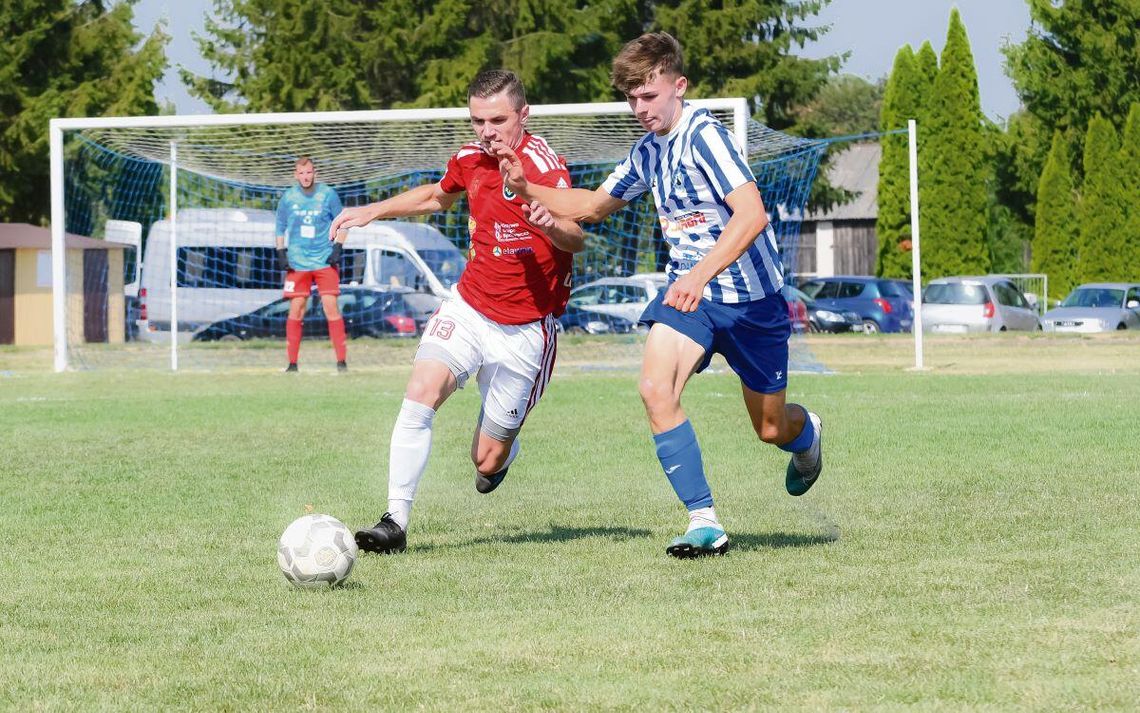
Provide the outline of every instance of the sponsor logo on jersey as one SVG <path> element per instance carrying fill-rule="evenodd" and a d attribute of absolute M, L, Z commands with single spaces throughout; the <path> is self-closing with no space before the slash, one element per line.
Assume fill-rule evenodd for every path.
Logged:
<path fill-rule="evenodd" d="M 492 248 L 492 253 L 495 257 L 534 254 L 534 248 L 529 246 L 511 247 L 504 247 L 496 245 Z"/>
<path fill-rule="evenodd" d="M 556 184 L 556 188 L 562 189 L 570 187 L 564 177 L 560 177 Z"/>
<path fill-rule="evenodd" d="M 518 223 L 505 223 L 495 222 L 493 231 L 496 242 L 514 242 L 524 240 L 529 240 L 532 236 L 530 229 Z"/>
<path fill-rule="evenodd" d="M 477 223 L 474 218 L 469 216 L 468 222 L 467 226 L 469 231 L 469 235 L 474 236 L 477 227 Z"/>

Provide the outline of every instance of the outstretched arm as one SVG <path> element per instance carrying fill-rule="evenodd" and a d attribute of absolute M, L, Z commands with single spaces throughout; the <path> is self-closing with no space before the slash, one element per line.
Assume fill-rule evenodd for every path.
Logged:
<path fill-rule="evenodd" d="M 526 178 L 521 161 L 515 152 L 504 144 L 494 142 L 491 147 L 498 161 L 504 182 L 513 192 L 530 202 L 538 201 L 556 217 L 576 223 L 582 222 L 597 223 L 624 207 L 627 203 L 611 196 L 602 189 L 591 191 L 583 189 L 546 187 L 529 182 Z"/>
<path fill-rule="evenodd" d="M 332 223 L 329 237 L 334 240 L 338 233 L 353 227 L 363 227 L 376 220 L 422 215 L 449 210 L 459 197 L 461 193 L 449 193 L 443 190 L 437 182 L 419 186 L 382 201 L 343 210 Z"/>

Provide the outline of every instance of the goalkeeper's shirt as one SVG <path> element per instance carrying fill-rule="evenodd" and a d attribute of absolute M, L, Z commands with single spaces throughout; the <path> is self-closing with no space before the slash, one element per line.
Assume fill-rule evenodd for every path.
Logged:
<path fill-rule="evenodd" d="M 299 185 L 294 185 L 285 191 L 279 203 L 276 215 L 276 235 L 285 237 L 287 242 L 289 263 L 294 270 L 317 270 L 328 266 L 328 259 L 332 250 L 332 242 L 328 239 L 332 220 L 341 212 L 342 206 L 336 191 L 324 183 L 315 183 L 310 194 L 303 191 Z"/>

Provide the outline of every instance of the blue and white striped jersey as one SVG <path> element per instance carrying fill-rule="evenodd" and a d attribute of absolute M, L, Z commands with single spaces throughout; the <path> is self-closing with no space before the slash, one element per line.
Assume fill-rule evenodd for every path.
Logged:
<path fill-rule="evenodd" d="M 634 145 L 628 157 L 617 166 L 603 184 L 603 188 L 613 197 L 629 202 L 649 190 L 653 193 L 664 237 L 670 246 L 670 262 L 666 270 L 671 281 L 686 273 L 712 249 L 732 214 L 724 198 L 733 190 L 755 179 L 732 133 L 706 109 L 695 109 L 685 102 L 679 124 L 665 137 L 649 133 Z M 754 301 L 779 292 L 783 285 L 783 273 L 774 232 L 769 224 L 735 263 L 731 264 L 705 287 L 704 297 L 718 303 L 738 303 Z"/>

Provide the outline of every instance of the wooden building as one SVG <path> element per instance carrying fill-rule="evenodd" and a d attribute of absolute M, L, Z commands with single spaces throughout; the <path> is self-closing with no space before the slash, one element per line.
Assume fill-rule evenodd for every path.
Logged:
<path fill-rule="evenodd" d="M 881 149 L 878 143 L 858 143 L 833 156 L 828 172 L 830 182 L 855 194 L 854 201 L 819 212 L 807 212 L 802 223 L 796 271 L 798 276 L 874 275 L 876 267 L 878 246 L 876 233 L 878 168 L 881 156 Z"/>

